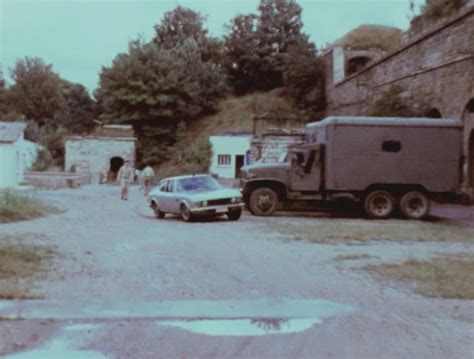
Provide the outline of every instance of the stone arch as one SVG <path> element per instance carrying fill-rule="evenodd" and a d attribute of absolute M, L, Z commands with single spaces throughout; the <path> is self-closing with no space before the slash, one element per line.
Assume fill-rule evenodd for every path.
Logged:
<path fill-rule="evenodd" d="M 110 158 L 110 163 L 109 170 L 108 174 L 109 180 L 114 181 L 117 177 L 118 172 L 120 168 L 124 164 L 124 160 L 122 157 L 118 156 L 113 156 L 115 157 Z"/>
<path fill-rule="evenodd" d="M 438 119 L 442 118 L 442 115 L 440 111 L 436 108 L 432 108 L 432 109 L 427 110 L 424 115 L 426 117 L 430 118 L 434 118 Z"/>
<path fill-rule="evenodd" d="M 474 98 L 471 98 L 466 105 L 464 109 L 462 118 L 463 122 L 464 132 L 464 155 L 466 160 L 464 167 L 465 183 L 470 193 L 472 198 L 474 199 Z"/>

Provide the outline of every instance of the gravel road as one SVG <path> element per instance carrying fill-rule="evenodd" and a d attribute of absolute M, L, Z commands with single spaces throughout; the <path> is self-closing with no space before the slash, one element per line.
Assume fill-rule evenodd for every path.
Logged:
<path fill-rule="evenodd" d="M 290 239 L 272 229 L 273 224 L 288 222 L 304 225 L 326 214 L 295 215 L 282 213 L 271 219 L 254 217 L 245 213 L 239 222 L 230 222 L 224 218 L 185 224 L 177 217 L 168 216 L 163 220 L 155 219 L 138 187 L 131 187 L 130 201 L 120 201 L 119 187 L 92 185 L 78 189 L 34 192 L 37 196 L 66 211 L 61 214 L 26 222 L 0 225 L 1 232 L 9 234 L 26 233 L 41 234 L 40 241 L 54 246 L 59 254 L 48 276 L 35 282 L 34 293 L 42 297 L 42 301 L 0 302 L 0 315 L 12 319 L 0 322 L 0 354 L 10 354 L 12 358 L 68 357 L 74 355 L 87 358 L 108 358 L 284 357 L 387 358 L 396 357 L 471 358 L 474 351 L 474 301 L 428 299 L 397 285 L 376 280 L 368 273 L 357 268 L 363 265 L 401 261 L 409 257 L 425 258 L 445 253 L 473 253 L 472 243 L 377 242 L 358 245 L 348 244 L 318 244 Z M 445 217 L 444 221 L 472 229 L 474 211 L 472 207 L 439 206 L 434 209 L 434 215 Z M 336 261 L 335 256 L 367 254 L 367 258 L 351 261 Z M 372 221 L 353 218 L 348 220 L 374 225 Z"/>

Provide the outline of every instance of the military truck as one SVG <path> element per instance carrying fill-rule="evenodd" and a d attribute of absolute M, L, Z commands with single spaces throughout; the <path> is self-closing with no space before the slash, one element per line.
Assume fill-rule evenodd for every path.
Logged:
<path fill-rule="evenodd" d="M 462 179 L 462 124 L 460 120 L 417 118 L 344 117 L 329 117 L 321 121 L 307 124 L 304 144 L 290 147 L 277 163 L 258 163 L 242 168 L 240 179 L 245 202 L 253 215 L 268 216 L 274 213 L 280 203 L 287 203 L 291 201 L 329 201 L 345 197 L 358 202 L 370 218 L 383 219 L 391 217 L 396 210 L 409 219 L 421 219 L 429 213 L 431 199 L 453 200 L 459 191 Z"/>

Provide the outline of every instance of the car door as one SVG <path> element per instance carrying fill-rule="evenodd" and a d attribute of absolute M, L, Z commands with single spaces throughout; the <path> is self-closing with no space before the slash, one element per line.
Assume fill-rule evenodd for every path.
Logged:
<path fill-rule="evenodd" d="M 296 161 L 293 161 L 297 163 L 292 163 L 291 172 L 291 191 L 311 192 L 315 192 L 319 191 L 321 182 L 321 165 L 319 159 L 319 148 L 311 148 L 298 153 L 300 160 Z"/>
<path fill-rule="evenodd" d="M 167 180 L 161 184 L 159 188 L 159 192 L 157 197 L 158 205 L 161 211 L 164 212 L 170 212 L 169 203 L 169 198 L 170 194 L 168 191 L 169 186 L 171 181 Z"/>

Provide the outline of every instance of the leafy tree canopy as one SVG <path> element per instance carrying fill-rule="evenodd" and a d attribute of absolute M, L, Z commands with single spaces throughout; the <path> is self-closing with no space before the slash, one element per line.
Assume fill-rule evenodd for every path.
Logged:
<path fill-rule="evenodd" d="M 329 46 L 329 48 L 336 46 L 348 47 L 359 50 L 376 49 L 388 52 L 395 50 L 400 46 L 402 30 L 394 27 L 379 25 L 362 25 L 352 30 Z"/>

